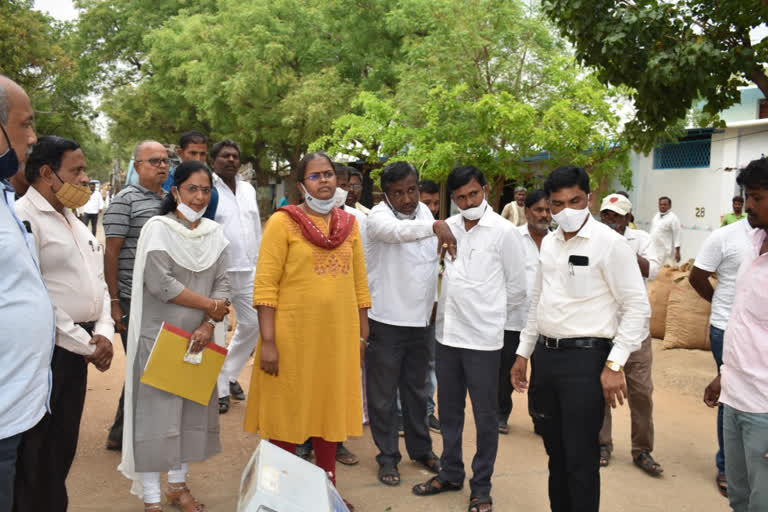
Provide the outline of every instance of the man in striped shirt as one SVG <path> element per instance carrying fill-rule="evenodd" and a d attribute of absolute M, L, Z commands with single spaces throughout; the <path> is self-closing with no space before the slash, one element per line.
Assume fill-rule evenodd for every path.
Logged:
<path fill-rule="evenodd" d="M 106 241 L 104 269 L 111 301 L 111 314 L 115 324 L 115 330 L 120 333 L 124 349 L 126 345 L 131 296 L 132 278 L 135 255 L 139 236 L 144 223 L 159 212 L 165 192 L 161 186 L 168 176 L 170 163 L 167 152 L 163 145 L 155 141 L 143 141 L 136 146 L 134 153 L 134 164 L 139 177 L 139 183 L 127 186 L 114 197 L 102 219 Z M 121 395 L 114 423 L 110 430 L 106 445 L 108 450 L 120 450 L 122 445 L 123 409 L 124 395 Z"/>

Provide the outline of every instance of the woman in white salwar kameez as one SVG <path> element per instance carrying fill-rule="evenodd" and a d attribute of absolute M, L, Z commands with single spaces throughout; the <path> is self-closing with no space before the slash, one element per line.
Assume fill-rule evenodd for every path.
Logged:
<path fill-rule="evenodd" d="M 164 201 L 161 214 L 150 219 L 143 228 L 139 239 L 135 261 L 127 350 L 124 435 L 120 470 L 134 482 L 131 492 L 143 497 L 146 512 L 161 511 L 160 472 L 168 472 L 168 486 L 165 491 L 167 502 L 180 505 L 184 512 L 201 512 L 205 506 L 192 496 L 186 485 L 186 475 L 190 462 L 204 460 L 220 452 L 218 402 L 214 387 L 209 404 L 205 406 L 139 382 L 163 321 L 191 332 L 191 352 L 200 352 L 212 340 L 215 323 L 221 321 L 227 310 L 229 289 L 223 251 L 228 243 L 219 224 L 202 217 L 211 196 L 212 183 L 210 170 L 201 162 L 185 162 L 175 169 L 173 186 Z"/>

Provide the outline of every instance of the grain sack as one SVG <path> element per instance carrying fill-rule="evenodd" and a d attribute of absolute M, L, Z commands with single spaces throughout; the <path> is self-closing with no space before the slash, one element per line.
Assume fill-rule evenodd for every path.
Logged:
<path fill-rule="evenodd" d="M 688 280 L 688 272 L 681 276 L 679 272 L 674 278 L 674 286 L 669 295 L 666 311 L 666 319 L 663 345 L 665 349 L 680 348 L 710 350 L 709 329 L 710 303 L 700 297 L 690 284 Z"/>
<path fill-rule="evenodd" d="M 664 266 L 659 272 L 655 280 L 651 281 L 648 286 L 649 299 L 652 313 L 650 323 L 650 332 L 652 337 L 656 338 L 663 339 L 665 335 L 665 328 L 667 313 L 667 306 L 669 295 L 675 285 L 675 278 L 684 274 L 679 271 L 677 267 Z"/>

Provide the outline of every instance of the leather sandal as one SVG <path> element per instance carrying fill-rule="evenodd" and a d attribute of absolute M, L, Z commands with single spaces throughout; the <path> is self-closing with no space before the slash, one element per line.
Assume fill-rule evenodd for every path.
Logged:
<path fill-rule="evenodd" d="M 489 505 L 482 512 L 492 512 L 492 504 L 493 502 L 491 496 L 472 496 L 469 503 L 468 512 L 481 512 L 482 506 L 483 505 Z"/>
<path fill-rule="evenodd" d="M 459 484 L 451 482 L 444 481 L 439 478 L 439 476 L 435 476 L 423 483 L 415 485 L 412 489 L 413 494 L 420 496 L 429 496 L 449 491 L 459 491 L 463 488 L 463 484 Z M 439 485 L 435 485 L 436 482 Z"/>
<path fill-rule="evenodd" d="M 434 474 L 439 474 L 441 466 L 440 465 L 440 460 L 432 451 L 430 453 L 419 458 L 413 460 L 424 467 L 427 470 Z"/>
<path fill-rule="evenodd" d="M 656 462 L 652 457 L 649 452 L 643 451 L 637 456 L 633 458 L 634 465 L 636 465 L 648 474 L 656 477 L 660 476 L 663 472 L 661 465 Z"/>
<path fill-rule="evenodd" d="M 169 504 L 176 506 L 184 512 L 205 512 L 205 505 L 200 502 L 192 496 L 190 491 L 187 487 L 185 483 L 173 484 L 175 483 L 169 483 L 166 489 L 165 494 Z"/>
<path fill-rule="evenodd" d="M 144 511 L 147 512 L 162 512 L 162 504 L 160 503 L 144 503 Z"/>

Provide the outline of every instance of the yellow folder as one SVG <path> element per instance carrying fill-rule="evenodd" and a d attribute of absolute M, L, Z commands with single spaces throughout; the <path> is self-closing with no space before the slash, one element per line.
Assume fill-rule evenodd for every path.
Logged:
<path fill-rule="evenodd" d="M 203 351 L 201 364 L 188 363 L 183 360 L 192 334 L 170 324 L 164 322 L 158 335 L 140 381 L 145 384 L 193 401 L 205 405 L 209 404 L 220 371 L 227 353 L 227 349 L 210 342 Z"/>

